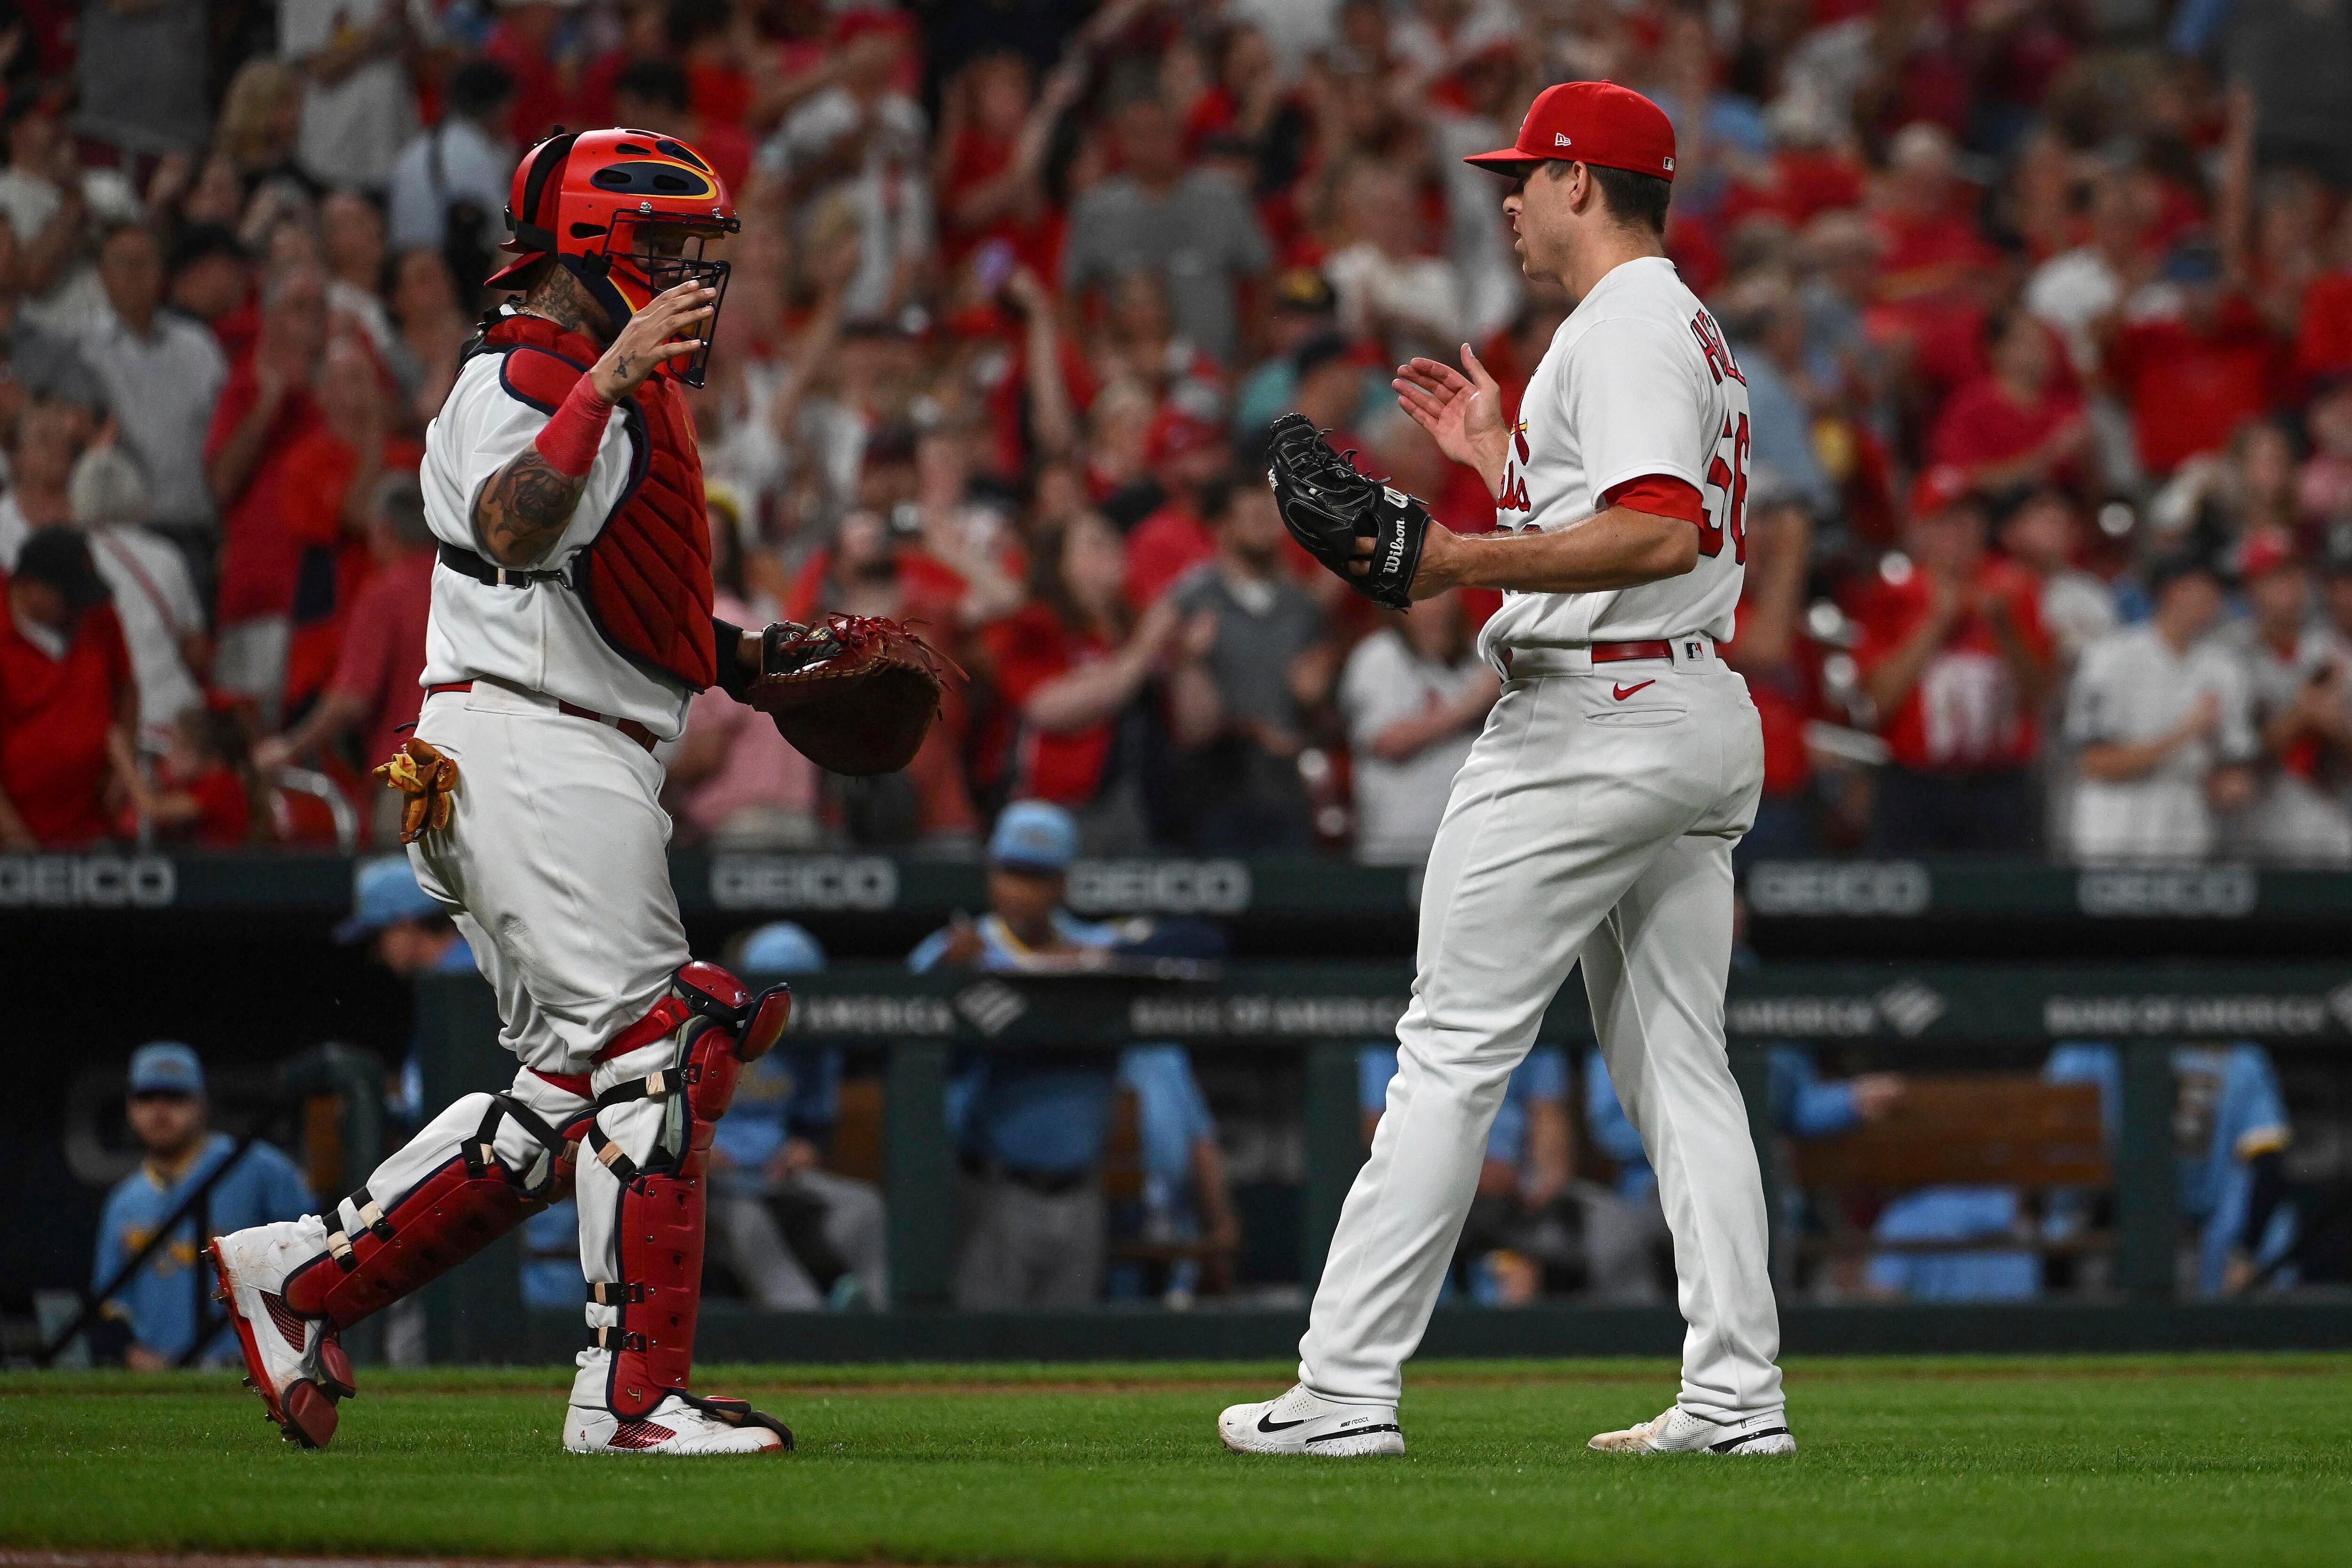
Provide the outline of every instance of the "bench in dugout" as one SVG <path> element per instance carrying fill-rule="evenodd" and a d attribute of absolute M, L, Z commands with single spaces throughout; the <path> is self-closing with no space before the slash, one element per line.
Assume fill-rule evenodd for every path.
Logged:
<path fill-rule="evenodd" d="M 1823 1227 L 1800 1240 L 1800 1254 L 1808 1258 L 1845 1259 L 1887 1253 L 2033 1252 L 2047 1257 L 2113 1252 L 2117 1238 L 2111 1227 L 2088 1228 L 2053 1237 L 2021 1225 L 2017 1232 L 1963 1240 L 1880 1240 L 1853 1222 L 1853 1199 L 1885 1201 L 1924 1187 L 1952 1185 L 2006 1187 L 2031 1200 L 2066 1189 L 2098 1191 L 2113 1188 L 2113 1167 L 2104 1133 L 2098 1089 L 2090 1083 L 2048 1083 L 2033 1073 L 1913 1077 L 1903 1097 L 1884 1119 L 1835 1137 L 1793 1145 L 1792 1160 L 1796 1183 L 1814 1199 L 1807 1205 Z"/>

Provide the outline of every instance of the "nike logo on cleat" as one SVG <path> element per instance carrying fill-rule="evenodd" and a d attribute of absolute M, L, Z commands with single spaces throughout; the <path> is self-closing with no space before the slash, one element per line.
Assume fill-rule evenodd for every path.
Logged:
<path fill-rule="evenodd" d="M 1383 1432 L 1398 1432 L 1402 1430 L 1396 1424 L 1381 1424 L 1355 1426 L 1305 1439 L 1306 1443 L 1312 1444 L 1332 1441 L 1342 1438 Z"/>
<path fill-rule="evenodd" d="M 1748 1443 L 1765 1438 L 1789 1435 L 1790 1429 L 1784 1426 L 1771 1428 L 1752 1431 L 1709 1446 L 1710 1451 L 1720 1454 L 1734 1452 Z"/>
<path fill-rule="evenodd" d="M 1656 682 L 1654 678 L 1631 686 L 1616 685 L 1612 687 L 1612 699 L 1621 702 Z"/>
<path fill-rule="evenodd" d="M 1277 1423 L 1272 1420 L 1270 1412 L 1261 1417 L 1257 1429 L 1261 1432 L 1269 1434 L 1291 1428 L 1305 1424 L 1307 1418 Z"/>

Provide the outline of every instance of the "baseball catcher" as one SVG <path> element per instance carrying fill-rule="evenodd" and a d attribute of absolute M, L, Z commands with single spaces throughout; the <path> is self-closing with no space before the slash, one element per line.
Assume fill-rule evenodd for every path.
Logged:
<path fill-rule="evenodd" d="M 579 1453 L 748 1453 L 790 1448 L 792 1434 L 773 1417 L 689 1386 L 703 1253 L 705 1154 L 741 1068 L 772 1047 L 790 1016 L 783 986 L 755 994 L 720 967 L 691 960 L 667 875 L 661 746 L 680 735 L 690 698 L 713 685 L 772 714 L 787 737 L 823 765 L 846 773 L 892 771 L 919 745 L 939 702 L 931 653 L 904 627 L 852 617 L 748 632 L 714 619 L 709 528 L 696 436 L 679 384 L 701 385 L 729 268 L 703 249 L 740 227 L 722 184 L 691 146 L 657 132 L 618 129 L 553 136 L 526 154 L 511 183 L 507 266 L 491 279 L 525 295 L 488 317 L 429 435 L 421 477 L 438 547 L 419 725 L 379 774 L 404 796 L 403 837 L 421 887 L 449 909 L 495 991 L 518 1075 L 505 1092 L 465 1095 L 324 1214 L 221 1237 L 212 1248 L 253 1384 L 289 1440 L 323 1446 L 355 1384 L 339 1333 L 461 1262 L 569 1190 L 577 1192 L 589 1336 L 570 1396 L 563 1445 Z"/>

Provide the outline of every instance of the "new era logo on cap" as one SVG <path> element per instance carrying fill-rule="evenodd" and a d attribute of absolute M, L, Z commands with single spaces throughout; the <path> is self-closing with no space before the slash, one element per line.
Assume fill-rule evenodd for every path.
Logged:
<path fill-rule="evenodd" d="M 1572 145 L 1570 137 L 1564 133 L 1555 132 L 1554 141 L 1554 145 L 1558 147 L 1568 147 Z"/>

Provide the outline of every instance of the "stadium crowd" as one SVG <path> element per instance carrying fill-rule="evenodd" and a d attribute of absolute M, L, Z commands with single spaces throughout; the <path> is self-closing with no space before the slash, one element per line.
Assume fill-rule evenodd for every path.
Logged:
<path fill-rule="evenodd" d="M 894 847 L 973 854 L 1009 800 L 1067 805 L 1090 853 L 1347 849 L 1371 861 L 1416 861 L 1496 682 L 1471 648 L 1492 600 L 1468 592 L 1386 617 L 1307 566 L 1253 475 L 1265 424 L 1297 408 L 1460 531 L 1492 527 L 1493 501 L 1392 405 L 1388 366 L 1474 344 L 1511 406 L 1570 301 L 1519 278 L 1495 180 L 1458 156 L 1505 139 L 1546 83 L 1606 76 L 1649 92 L 1677 124 L 1671 254 L 1727 328 L 1755 408 L 1754 466 L 1730 503 L 1749 570 L 1732 658 L 1765 713 L 1769 783 L 1750 853 L 1990 853 L 2352 865 L 2352 27 L 2345 0 L 966 0 L 893 6 L 800 0 L 286 0 L 270 6 L 7 4 L 0 240 L 1 494 L 0 848 L 136 837 L 207 847 L 332 841 L 334 793 L 383 826 L 366 773 L 415 713 L 433 563 L 413 469 L 478 311 L 517 153 L 555 125 L 640 124 L 686 136 L 729 181 L 743 216 L 699 424 L 727 617 L 884 613 L 922 622 L 971 679 L 907 773 L 866 784 L 826 778 L 714 693 L 668 762 L 681 843 Z"/>

